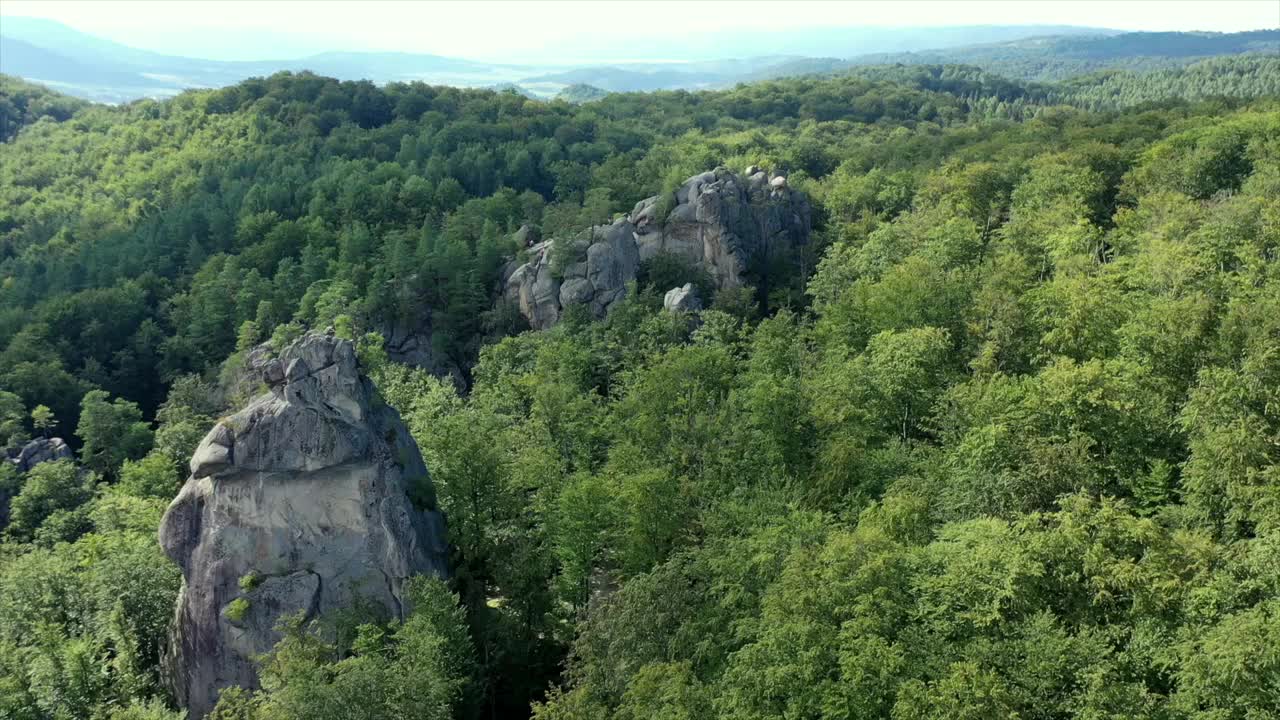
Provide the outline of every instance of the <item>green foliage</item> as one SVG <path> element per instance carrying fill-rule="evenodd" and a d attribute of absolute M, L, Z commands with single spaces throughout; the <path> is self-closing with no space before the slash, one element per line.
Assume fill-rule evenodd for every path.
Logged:
<path fill-rule="evenodd" d="M 0 717 L 166 718 L 158 666 L 180 574 L 157 550 L 154 530 L 197 442 L 248 389 L 235 383 L 249 348 L 265 339 L 277 350 L 311 326 L 352 338 L 381 398 L 403 417 L 431 474 L 409 479 L 415 504 L 447 514 L 452 578 L 411 581 L 404 623 L 366 624 L 336 636 L 294 617 L 261 665 L 261 691 L 227 690 L 213 718 L 244 720 L 341 717 L 734 718 L 1117 718 L 1255 720 L 1276 712 L 1280 541 L 1280 271 L 1280 127 L 1274 98 L 1273 58 L 1244 56 L 1140 75 L 1125 71 L 1054 86 L 1019 84 L 964 66 L 885 66 L 702 93 L 612 94 L 583 106 L 412 84 L 380 88 L 291 73 L 119 108 L 85 107 L 61 122 L 29 121 L 0 151 L 0 438 L 7 451 L 55 424 L 79 440 L 84 472 L 63 461 L 21 473 L 0 457 L 0 505 L 9 515 L 0 561 Z M 640 198 L 656 195 L 664 218 L 683 179 L 709 168 L 750 164 L 782 170 L 814 203 L 812 244 L 783 264 L 771 255 L 695 320 L 661 312 L 659 292 L 692 281 L 713 297 L 706 273 L 662 254 L 644 263 L 636 289 L 600 322 L 569 313 L 553 330 L 501 337 L 522 327 L 494 297 L 514 229 L 526 223 L 553 237 L 556 273 L 581 258 L 583 231 Z M 386 341 L 408 331 L 450 380 L 396 363 Z M 228 603 L 228 618 L 247 617 L 250 599 Z M 416 465 L 403 437 L 393 461 Z"/>
<path fill-rule="evenodd" d="M 64 461 L 42 463 L 31 470 L 22 483 L 20 492 L 10 501 L 8 535 L 20 540 L 29 540 L 47 520 L 61 513 L 73 511 L 90 499 L 94 477 L 90 474 L 82 475 L 72 462 Z"/>
<path fill-rule="evenodd" d="M 251 606 L 251 602 L 246 598 L 242 597 L 238 597 L 229 602 L 223 611 L 223 615 L 229 620 L 234 623 L 239 623 L 243 621 L 247 614 Z"/>
<path fill-rule="evenodd" d="M 153 434 L 149 426 L 142 419 L 141 412 L 136 404 L 120 398 L 110 402 L 107 391 L 94 390 L 84 395 L 77 433 L 82 442 L 80 457 L 86 466 L 104 475 L 115 476 L 121 463 L 126 460 L 139 458 L 149 450 L 153 439 Z"/>
<path fill-rule="evenodd" d="M 583 232 L 570 236 L 565 236 L 553 240 L 549 252 L 549 266 L 554 277 L 563 278 L 564 271 L 573 264 L 587 261 L 587 250 L 592 240 L 591 232 Z M 572 224 L 578 225 L 575 219 Z"/>
<path fill-rule="evenodd" d="M 14 77 L 0 74 L 0 143 L 12 141 L 23 128 L 41 121 L 62 122 L 68 120 L 77 112 L 88 106 L 87 102 L 55 92 L 43 86 L 25 82 Z"/>
<path fill-rule="evenodd" d="M 182 720 L 185 716 L 183 712 L 170 709 L 164 702 L 156 700 L 145 702 L 134 701 L 127 707 L 114 710 L 107 718 L 107 720 Z"/>
<path fill-rule="evenodd" d="M 668 253 L 661 253 L 641 262 L 637 273 L 636 282 L 638 288 L 650 288 L 660 294 L 669 290 L 689 283 L 693 284 L 704 304 L 710 304 L 715 297 L 716 282 L 707 271 L 681 257 Z"/>
<path fill-rule="evenodd" d="M 1 704 L 14 717 L 87 717 L 136 703 L 151 705 L 149 712 L 158 713 L 161 708 L 147 698 L 160 698 L 159 660 L 180 581 L 179 571 L 164 557 L 155 543 L 154 531 L 98 530 L 70 543 L 4 558 L 0 563 L 0 645 L 8 650 L 0 664 Z"/>
<path fill-rule="evenodd" d="M 251 571 L 238 580 L 238 584 L 242 592 L 248 593 L 255 589 L 261 582 L 261 577 L 256 573 Z"/>
<path fill-rule="evenodd" d="M 356 342 L 357 355 L 364 373 L 372 376 L 377 374 L 389 362 L 387 353 L 385 349 L 385 342 L 381 334 L 373 332 L 363 334 Z"/>
<path fill-rule="evenodd" d="M 29 439 L 25 426 L 27 416 L 22 400 L 17 394 L 0 390 L 0 451 L 16 450 Z"/>
<path fill-rule="evenodd" d="M 125 460 L 120 468 L 118 482 L 115 487 L 122 493 L 139 498 L 153 498 L 167 501 L 172 499 L 177 493 L 181 480 L 178 469 L 168 456 L 157 450 L 153 450 L 140 460 L 136 461 Z"/>
<path fill-rule="evenodd" d="M 558 577 L 562 595 L 576 608 L 584 606 L 589 599 L 594 571 L 603 560 L 611 544 L 608 533 L 615 523 L 612 498 L 604 479 L 589 474 L 570 479 L 559 494 L 553 516 L 552 540 L 561 571 Z"/>
<path fill-rule="evenodd" d="M 282 640 L 261 660 L 262 689 L 252 695 L 235 688 L 223 694 L 211 718 L 281 720 L 300 718 L 414 718 L 428 720 L 452 718 L 463 706 L 474 666 L 474 651 L 466 629 L 463 612 L 442 581 L 418 577 L 410 581 L 407 593 L 413 609 L 404 623 L 383 629 L 372 625 L 361 626 L 351 654 L 340 658 L 336 647 L 326 642 L 298 616 L 281 620 Z"/>
<path fill-rule="evenodd" d="M 827 182 L 828 232 L 835 238 L 810 284 L 813 312 L 749 323 L 744 336 L 710 312 L 691 343 L 633 354 L 614 372 L 604 334 L 572 331 L 601 369 L 611 425 L 604 460 L 589 473 L 565 473 L 552 525 L 561 598 L 586 607 L 573 643 L 566 687 L 535 708 L 535 717 L 1261 717 L 1273 707 L 1267 630 L 1278 588 L 1270 578 L 1277 518 L 1275 438 L 1275 257 L 1258 200 L 1273 166 L 1274 110 L 1202 118 L 1120 148 L 1080 127 L 1077 148 L 1044 148 L 1049 118 L 992 131 L 1037 139 L 1017 150 L 1010 135 L 929 171 L 854 180 L 871 161 L 851 160 Z M 771 545 L 802 511 L 823 513 L 803 543 Z M 482 358 L 473 406 L 504 380 L 485 367 L 497 354 Z M 894 168 L 887 154 L 874 167 Z"/>
<path fill-rule="evenodd" d="M 200 442 L 214 424 L 214 418 L 221 414 L 221 393 L 217 388 L 195 376 L 188 375 L 176 379 L 170 389 L 169 394 L 156 413 L 158 425 L 155 432 L 154 447 L 148 458 L 157 453 L 167 458 L 175 473 L 180 475 Z M 158 467 L 159 461 L 153 459 L 154 467 Z"/>
<path fill-rule="evenodd" d="M 57 423 L 50 408 L 44 405 L 37 405 L 31 412 L 32 427 L 39 432 L 46 437 L 49 431 L 56 427 Z"/>

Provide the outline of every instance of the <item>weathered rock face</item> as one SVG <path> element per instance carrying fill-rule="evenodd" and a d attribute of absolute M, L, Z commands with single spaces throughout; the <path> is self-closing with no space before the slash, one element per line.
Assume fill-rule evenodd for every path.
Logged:
<path fill-rule="evenodd" d="M 253 656 L 269 651 L 279 638 L 273 628 L 280 616 L 302 611 L 310 618 L 360 601 L 398 618 L 406 613 L 402 591 L 406 579 L 415 574 L 447 575 L 447 545 L 443 516 L 431 506 L 430 479 L 419 452 L 396 412 L 377 398 L 369 380 L 361 375 L 351 342 L 311 333 L 295 342 L 276 359 L 264 360 L 258 369 L 270 390 L 212 428 L 190 461 L 191 476 L 163 517 L 158 537 L 165 552 L 182 570 L 184 581 L 175 611 L 164 669 L 178 699 L 196 719 L 211 711 L 221 690 L 231 685 L 258 686 Z"/>
<path fill-rule="evenodd" d="M 27 472 L 36 466 L 42 463 L 74 458 L 74 454 L 68 445 L 60 438 L 37 438 L 29 442 L 18 451 L 17 455 L 10 459 L 19 472 Z"/>
<path fill-rule="evenodd" d="M 752 166 L 742 176 L 721 168 L 691 177 L 675 193 L 674 204 L 658 196 L 642 200 L 629 215 L 607 225 L 594 227 L 577 238 L 562 240 L 585 246 L 584 258 L 553 273 L 550 253 L 554 240 L 530 246 L 530 261 L 510 271 L 504 279 L 503 294 L 508 301 L 515 303 L 533 328 L 544 329 L 556 323 L 566 305 L 587 304 L 596 316 L 603 316 L 612 304 L 626 295 L 626 285 L 635 278 L 641 262 L 666 252 L 708 270 L 720 289 L 739 287 L 751 262 L 777 251 L 790 251 L 809 242 L 811 210 L 805 195 L 789 188 L 785 179 Z M 664 217 L 659 217 L 665 207 L 671 207 Z"/>

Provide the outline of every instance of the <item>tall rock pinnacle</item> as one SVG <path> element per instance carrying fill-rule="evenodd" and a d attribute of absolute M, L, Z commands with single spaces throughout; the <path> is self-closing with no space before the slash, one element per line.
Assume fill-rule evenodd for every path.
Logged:
<path fill-rule="evenodd" d="M 179 701 L 198 719 L 211 711 L 221 690 L 229 686 L 257 687 L 255 656 L 269 651 L 280 636 L 273 629 L 279 617 L 303 611 L 309 618 L 360 603 L 396 617 L 404 617 L 404 582 L 414 574 L 447 575 L 447 542 L 443 517 L 435 508 L 430 477 L 415 444 L 395 410 L 380 402 L 369 379 L 361 375 L 351 342 L 313 333 L 300 339 L 259 369 L 269 390 L 240 411 L 219 421 L 200 444 L 190 463 L 191 476 L 165 514 L 158 534 L 164 551 L 182 570 L 184 581 L 175 611 L 165 671 Z"/>

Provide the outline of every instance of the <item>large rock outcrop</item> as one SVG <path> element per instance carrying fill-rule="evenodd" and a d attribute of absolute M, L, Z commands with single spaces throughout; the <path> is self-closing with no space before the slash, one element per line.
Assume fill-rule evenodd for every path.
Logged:
<path fill-rule="evenodd" d="M 610 306 L 625 295 L 627 283 L 635 279 L 641 262 L 666 252 L 708 271 L 719 289 L 739 287 L 752 263 L 776 251 L 788 253 L 810 241 L 810 208 L 805 195 L 788 187 L 786 179 L 751 166 L 740 176 L 721 167 L 689 178 L 671 197 L 657 196 L 638 202 L 631 213 L 609 225 L 597 226 L 569 239 L 543 241 L 529 248 L 529 261 L 504 272 L 503 296 L 518 307 L 533 328 L 544 329 L 557 322 L 565 306 L 573 304 L 588 305 L 596 316 L 604 316 Z M 557 242 L 573 243 L 572 253 L 560 253 L 563 267 L 552 267 L 552 250 Z"/>
<path fill-rule="evenodd" d="M 74 459 L 74 454 L 69 446 L 60 438 L 36 438 L 25 444 L 10 461 L 19 472 L 27 472 L 41 463 Z"/>
<path fill-rule="evenodd" d="M 164 551 L 181 569 L 184 581 L 175 611 L 164 669 L 176 695 L 194 719 L 202 717 L 214 707 L 219 692 L 228 686 L 257 687 L 254 657 L 270 650 L 279 637 L 273 628 L 281 615 L 304 612 L 309 618 L 360 603 L 398 618 L 405 615 L 403 585 L 412 574 L 447 574 L 447 544 L 443 516 L 434 509 L 429 476 L 417 448 L 395 410 L 378 400 L 371 382 L 361 374 L 351 342 L 311 333 L 295 342 L 276 359 L 263 359 L 258 369 L 269 390 L 235 414 L 220 420 L 201 443 L 190 462 L 190 477 L 165 514 L 158 535 Z"/>

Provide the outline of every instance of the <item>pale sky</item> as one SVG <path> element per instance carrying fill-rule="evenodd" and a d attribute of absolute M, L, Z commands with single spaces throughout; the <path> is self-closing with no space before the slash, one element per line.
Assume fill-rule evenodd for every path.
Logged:
<path fill-rule="evenodd" d="M 512 60 L 586 38 L 642 45 L 647 36 L 850 26 L 926 27 L 948 25 L 988 25 L 1061 24 L 1136 30 L 1203 30 L 1227 32 L 1280 27 L 1280 0 L 1052 0 L 868 2 L 753 1 L 715 2 L 680 0 L 673 2 L 596 1 L 565 2 L 251 1 L 159 1 L 0 0 L 0 14 L 45 17 L 125 44 L 166 53 L 222 59 L 279 58 L 327 49 L 409 51 L 462 57 Z"/>

